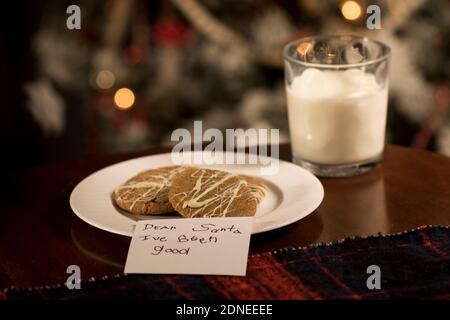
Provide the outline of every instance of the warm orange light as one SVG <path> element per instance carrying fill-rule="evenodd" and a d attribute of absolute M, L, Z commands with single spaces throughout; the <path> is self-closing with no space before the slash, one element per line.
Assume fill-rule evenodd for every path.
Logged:
<path fill-rule="evenodd" d="M 345 1 L 342 6 L 341 9 L 342 14 L 346 20 L 354 20 L 358 19 L 361 15 L 362 12 L 361 7 L 359 3 L 355 1 Z"/>
<path fill-rule="evenodd" d="M 131 90 L 127 88 L 121 88 L 116 91 L 116 92 L 114 96 L 114 101 L 117 107 L 121 109 L 127 109 L 133 106 L 133 105 L 135 101 L 135 96 L 132 90 Z"/>
<path fill-rule="evenodd" d="M 300 44 L 297 48 L 297 51 L 299 54 L 303 56 L 307 54 L 308 51 L 312 48 L 312 44 L 308 42 Z"/>

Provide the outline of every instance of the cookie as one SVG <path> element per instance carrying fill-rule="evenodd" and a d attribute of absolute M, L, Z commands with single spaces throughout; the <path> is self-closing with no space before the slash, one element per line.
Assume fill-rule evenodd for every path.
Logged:
<path fill-rule="evenodd" d="M 174 211 L 174 210 L 168 199 L 168 193 L 171 182 L 177 173 L 183 170 L 183 167 L 177 166 L 172 166 L 153 169 L 144 171 L 133 177 L 122 185 L 116 188 L 114 195 L 114 201 L 119 207 L 134 214 L 145 215 L 156 215 Z"/>
<path fill-rule="evenodd" d="M 253 216 L 256 212 L 257 201 L 252 190 L 248 185 L 247 181 L 237 175 L 218 170 L 203 169 L 190 167 L 175 175 L 169 190 L 169 200 L 176 211 L 185 217 L 223 217 L 246 216 Z"/>
<path fill-rule="evenodd" d="M 259 204 L 264 198 L 267 192 L 266 187 L 263 181 L 260 179 L 256 177 L 244 175 L 240 175 L 241 178 L 245 180 L 248 184 L 249 188 L 251 189 L 254 196 L 256 200 L 256 203 Z"/>

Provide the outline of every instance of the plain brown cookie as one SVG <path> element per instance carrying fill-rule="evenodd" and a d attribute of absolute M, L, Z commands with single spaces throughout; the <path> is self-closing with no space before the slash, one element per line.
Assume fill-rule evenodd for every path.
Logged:
<path fill-rule="evenodd" d="M 168 196 L 169 187 L 175 175 L 179 172 L 183 170 L 183 167 L 177 166 L 171 166 L 154 169 L 144 171 L 133 177 L 121 186 L 117 187 L 114 193 L 114 201 L 119 207 L 134 214 L 145 215 L 156 215 L 175 211 L 169 201 Z"/>
<path fill-rule="evenodd" d="M 257 203 L 253 193 L 247 182 L 239 176 L 223 171 L 198 168 L 191 167 L 177 173 L 172 182 L 169 192 L 169 200 L 176 211 L 185 217 L 221 217 L 244 216 L 253 216 L 256 212 Z"/>

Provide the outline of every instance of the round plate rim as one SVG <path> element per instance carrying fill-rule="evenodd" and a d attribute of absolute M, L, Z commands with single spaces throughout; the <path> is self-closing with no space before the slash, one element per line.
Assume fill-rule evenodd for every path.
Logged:
<path fill-rule="evenodd" d="M 119 230 L 100 224 L 96 221 L 88 218 L 78 210 L 74 199 L 77 191 L 87 180 L 100 173 L 107 170 L 111 170 L 112 167 L 125 165 L 128 162 L 132 162 L 148 158 L 161 157 L 165 157 L 170 156 L 170 153 L 159 153 L 157 154 L 142 156 L 118 162 L 104 167 L 96 171 L 91 173 L 81 180 L 77 184 L 72 190 L 69 200 L 70 206 L 76 216 L 85 222 L 99 229 L 116 234 L 131 237 L 133 232 L 130 232 Z M 317 203 L 308 208 L 309 212 L 303 215 L 294 216 L 290 219 L 283 220 L 275 224 L 263 226 L 258 226 L 258 222 L 254 222 L 252 234 L 257 234 L 281 228 L 298 221 L 313 213 L 318 208 L 322 202 L 324 197 L 324 189 L 322 184 L 318 178 L 306 169 L 291 162 L 279 159 L 277 159 L 280 163 L 284 163 L 290 166 L 294 166 L 310 177 L 315 184 L 320 188 L 317 190 L 320 194 L 318 198 Z M 224 151 L 220 153 L 229 153 L 229 151 Z M 198 152 L 197 150 L 190 153 Z M 265 156 L 257 156 L 261 158 Z"/>

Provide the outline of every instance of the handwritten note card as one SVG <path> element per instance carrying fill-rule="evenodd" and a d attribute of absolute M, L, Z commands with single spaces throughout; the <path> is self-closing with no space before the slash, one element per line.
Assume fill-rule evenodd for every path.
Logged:
<path fill-rule="evenodd" d="M 252 217 L 241 217 L 237 218 L 207 218 L 142 220 L 137 222 L 129 250 L 124 273 L 188 274 L 231 275 L 245 276 L 246 271 L 249 243 L 252 227 Z"/>

